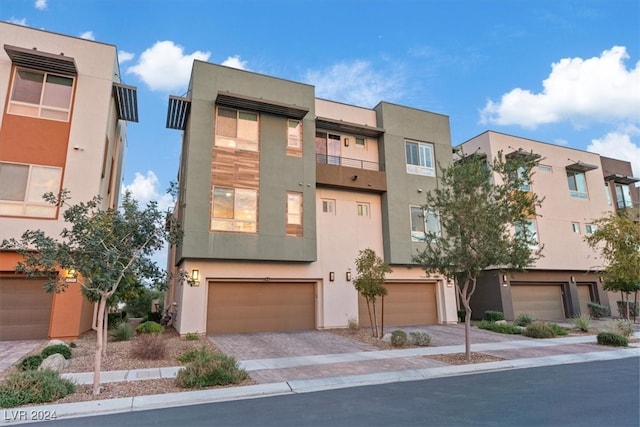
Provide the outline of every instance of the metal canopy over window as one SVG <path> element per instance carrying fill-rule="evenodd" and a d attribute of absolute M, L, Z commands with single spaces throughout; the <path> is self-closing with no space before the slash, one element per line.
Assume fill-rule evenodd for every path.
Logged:
<path fill-rule="evenodd" d="M 118 118 L 125 121 L 138 122 L 137 90 L 136 87 L 124 85 L 117 83 L 113 83 L 113 95 L 115 100 Z"/>
<path fill-rule="evenodd" d="M 376 138 L 385 133 L 385 129 L 370 126 L 353 123 L 321 117 L 316 117 L 316 128 L 325 130 L 357 135 L 368 137 Z"/>
<path fill-rule="evenodd" d="M 543 156 L 532 151 L 527 151 L 521 148 L 506 154 L 505 157 L 507 160 L 512 159 L 516 159 L 524 161 L 534 161 L 539 159 Z"/>
<path fill-rule="evenodd" d="M 605 181 L 612 181 L 618 184 L 629 185 L 638 182 L 640 182 L 640 178 L 637 178 L 623 175 L 619 174 L 612 174 L 605 177 Z"/>
<path fill-rule="evenodd" d="M 301 119 L 310 111 L 306 108 L 301 106 L 286 104 L 260 98 L 254 98 L 241 95 L 233 94 L 229 92 L 219 92 L 215 101 L 219 105 L 241 109 L 245 109 L 274 114 L 284 116 L 295 119 Z"/>
<path fill-rule="evenodd" d="M 26 67 L 56 73 L 70 75 L 77 75 L 77 69 L 74 58 L 65 56 L 61 53 L 55 54 L 39 51 L 35 49 L 28 49 L 4 44 L 4 49 L 14 65 Z"/>
<path fill-rule="evenodd" d="M 187 121 L 190 111 L 191 103 L 191 99 L 177 96 L 169 96 L 168 110 L 167 112 L 166 127 L 170 129 L 185 130 Z"/>
<path fill-rule="evenodd" d="M 598 166 L 596 165 L 585 163 L 581 161 L 577 161 L 579 162 L 576 162 L 566 166 L 566 170 L 574 172 L 585 172 L 593 170 L 598 169 Z"/>

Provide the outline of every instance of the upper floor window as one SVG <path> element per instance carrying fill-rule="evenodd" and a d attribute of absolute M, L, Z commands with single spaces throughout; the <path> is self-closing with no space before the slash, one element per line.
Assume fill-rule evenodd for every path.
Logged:
<path fill-rule="evenodd" d="M 631 196 L 629 185 L 619 184 L 615 184 L 617 209 L 623 209 L 628 207 L 632 207 L 633 204 Z"/>
<path fill-rule="evenodd" d="M 252 151 L 258 151 L 259 134 L 258 115 L 257 113 L 226 108 L 218 107 L 216 120 L 215 143 L 216 146 L 234 148 Z"/>
<path fill-rule="evenodd" d="M 576 222 L 572 222 L 572 231 L 575 233 L 580 234 L 580 224 Z"/>
<path fill-rule="evenodd" d="M 527 219 L 515 224 L 515 231 L 517 236 L 524 238 L 528 238 L 530 241 L 530 247 L 537 247 L 539 242 L 538 237 L 537 226 L 535 220 L 531 219 Z"/>
<path fill-rule="evenodd" d="M 257 228 L 257 190 L 236 188 L 214 187 L 213 194 L 211 229 L 215 231 L 256 232 Z"/>
<path fill-rule="evenodd" d="M 302 136 L 302 121 L 298 120 L 289 119 L 287 125 L 287 146 L 293 148 L 301 148 Z"/>
<path fill-rule="evenodd" d="M 607 201 L 608 206 L 612 206 L 612 200 L 610 188 L 608 183 L 605 182 L 605 193 Z"/>
<path fill-rule="evenodd" d="M 424 242 L 427 238 L 428 235 L 440 236 L 440 224 L 438 215 L 436 212 L 429 210 L 425 210 L 420 206 L 410 206 L 411 220 L 411 242 Z"/>
<path fill-rule="evenodd" d="M 597 230 L 597 226 L 593 224 L 585 224 L 585 233 L 588 234 L 592 234 L 596 232 Z"/>
<path fill-rule="evenodd" d="M 323 213 L 335 214 L 335 200 L 331 199 L 322 199 L 322 209 Z"/>
<path fill-rule="evenodd" d="M 405 141 L 406 163 L 407 173 L 428 176 L 435 176 L 433 149 L 433 145 L 428 143 Z"/>
<path fill-rule="evenodd" d="M 8 112 L 14 114 L 64 121 L 68 121 L 74 80 L 73 78 L 40 71 L 17 68 L 15 72 Z"/>
<path fill-rule="evenodd" d="M 45 201 L 42 196 L 47 192 L 59 193 L 62 173 L 61 168 L 56 167 L 9 163 L 0 163 L 0 209 L 0 215 L 13 216 L 21 216 L 47 218 L 55 218 L 56 212 L 56 207 Z"/>
<path fill-rule="evenodd" d="M 358 216 L 369 217 L 370 215 L 370 203 L 358 202 L 357 205 L 357 214 Z"/>
<path fill-rule="evenodd" d="M 355 146 L 361 148 L 365 148 L 366 146 L 365 141 L 366 141 L 364 137 L 355 137 Z"/>
<path fill-rule="evenodd" d="M 585 174 L 581 172 L 567 170 L 567 179 L 571 197 L 587 199 L 588 197 Z"/>
<path fill-rule="evenodd" d="M 525 191 L 531 191 L 531 184 L 529 178 L 526 174 L 526 169 L 523 167 L 518 167 L 517 172 L 519 176 L 519 177 L 523 182 L 521 186 L 520 185 L 520 190 Z"/>
<path fill-rule="evenodd" d="M 299 192 L 287 192 L 286 219 L 287 217 L 286 228 L 286 235 L 300 237 L 302 236 L 302 226 L 303 204 L 303 194 Z"/>

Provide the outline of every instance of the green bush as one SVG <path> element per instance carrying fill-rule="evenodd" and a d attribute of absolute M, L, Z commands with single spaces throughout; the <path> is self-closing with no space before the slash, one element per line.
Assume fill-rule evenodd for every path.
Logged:
<path fill-rule="evenodd" d="M 610 315 L 610 311 L 608 307 L 599 304 L 595 302 L 590 302 L 589 301 L 588 306 L 589 313 L 592 318 L 597 318 L 606 317 Z"/>
<path fill-rule="evenodd" d="M 25 371 L 31 370 L 35 370 L 39 367 L 42 362 L 43 358 L 40 354 L 28 356 L 21 360 L 18 366 L 20 370 Z"/>
<path fill-rule="evenodd" d="M 220 353 L 208 350 L 204 347 L 191 354 L 189 364 L 185 367 L 179 370 L 176 379 L 177 385 L 184 388 L 205 387 L 219 385 L 237 384 L 245 380 L 248 376 L 245 370 L 239 368 L 238 362 L 233 358 Z"/>
<path fill-rule="evenodd" d="M 431 337 L 427 332 L 423 331 L 413 331 L 409 332 L 410 341 L 413 345 L 420 346 L 429 346 L 431 342 Z"/>
<path fill-rule="evenodd" d="M 136 298 L 126 301 L 126 310 L 129 315 L 129 317 L 142 318 L 148 315 L 152 308 L 153 300 L 158 300 L 159 302 L 158 312 L 163 313 L 164 292 L 153 289 L 143 288 L 140 293 Z M 147 320 L 153 320 L 152 318 Z"/>
<path fill-rule="evenodd" d="M 71 351 L 69 347 L 63 344 L 57 344 L 55 345 L 51 345 L 44 348 L 41 353 L 41 358 L 45 359 L 49 356 L 56 353 L 62 354 L 66 359 L 71 359 Z"/>
<path fill-rule="evenodd" d="M 548 323 L 547 325 L 552 329 L 553 333 L 557 336 L 563 336 L 568 335 L 568 330 L 565 328 L 555 323 Z"/>
<path fill-rule="evenodd" d="M 200 339 L 200 336 L 196 333 L 187 333 L 185 336 L 185 340 L 190 341 L 196 341 Z"/>
<path fill-rule="evenodd" d="M 161 312 L 159 311 L 155 312 L 148 312 L 147 315 L 143 318 L 147 319 L 144 321 L 152 321 L 158 323 L 160 323 L 162 319 L 163 316 Z"/>
<path fill-rule="evenodd" d="M 608 332 L 601 332 L 597 334 L 597 343 L 601 345 L 611 346 L 615 346 L 620 347 L 618 346 L 627 347 L 628 345 L 628 339 L 625 337 L 614 333 Z"/>
<path fill-rule="evenodd" d="M 134 334 L 134 330 L 132 326 L 127 322 L 121 322 L 111 331 L 111 336 L 114 341 L 129 341 Z"/>
<path fill-rule="evenodd" d="M 406 333 L 404 331 L 400 330 L 394 330 L 391 334 L 391 345 L 394 347 L 402 347 L 407 346 L 408 342 L 408 338 Z"/>
<path fill-rule="evenodd" d="M 109 329 L 113 329 L 119 324 L 125 321 L 126 321 L 126 316 L 127 312 L 122 311 L 118 312 L 108 313 L 107 318 L 107 328 Z"/>
<path fill-rule="evenodd" d="M 142 334 L 157 333 L 163 333 L 164 331 L 164 327 L 158 323 L 153 321 L 148 321 L 141 323 L 136 329 L 137 332 Z"/>
<path fill-rule="evenodd" d="M 525 313 L 520 313 L 516 318 L 514 322 L 514 324 L 518 326 L 525 327 L 532 323 L 535 319 L 530 315 Z"/>
<path fill-rule="evenodd" d="M 466 310 L 459 310 L 457 311 L 459 322 L 465 322 L 466 318 Z"/>
<path fill-rule="evenodd" d="M 583 332 L 588 332 L 590 328 L 591 324 L 591 317 L 585 314 L 580 315 L 573 318 L 573 322 L 574 328 L 575 328 Z"/>
<path fill-rule="evenodd" d="M 617 301 L 617 308 L 618 312 L 621 317 L 625 317 L 628 311 L 628 317 L 638 317 L 640 314 L 640 305 L 636 305 L 634 302 L 629 302 L 625 301 L 624 303 L 621 301 Z"/>
<path fill-rule="evenodd" d="M 537 321 L 528 325 L 522 333 L 524 335 L 528 337 L 535 338 L 551 338 L 555 337 L 554 329 L 547 324 L 543 322 Z"/>
<path fill-rule="evenodd" d="M 498 323 L 486 320 L 482 320 L 475 325 L 479 328 L 492 331 L 497 333 L 510 334 L 521 334 L 523 330 L 519 327 L 508 323 Z"/>
<path fill-rule="evenodd" d="M 194 349 L 188 350 L 180 355 L 179 355 L 177 359 L 181 364 L 185 364 L 189 363 L 193 361 L 197 358 L 199 353 L 203 351 L 206 351 L 206 347 L 202 347 L 200 350 Z"/>
<path fill-rule="evenodd" d="M 491 310 L 488 310 L 484 312 L 484 315 L 483 320 L 495 322 L 496 321 L 505 320 L 503 312 Z"/>
<path fill-rule="evenodd" d="M 70 342 L 69 347 L 72 348 L 72 349 L 77 347 L 77 344 L 74 342 Z"/>
<path fill-rule="evenodd" d="M 634 326 L 633 322 L 628 320 L 622 319 L 612 320 L 606 323 L 604 328 L 605 332 L 609 332 L 620 335 L 626 338 L 630 338 L 634 331 Z"/>
<path fill-rule="evenodd" d="M 134 341 L 131 348 L 131 353 L 134 358 L 145 360 L 159 360 L 164 358 L 167 352 L 166 343 L 163 338 L 162 335 L 153 333 L 154 334 L 144 334 L 137 337 Z"/>
<path fill-rule="evenodd" d="M 5 408 L 11 408 L 28 404 L 34 404 L 50 402 L 60 399 L 75 391 L 75 386 L 71 381 L 61 378 L 58 373 L 48 370 L 30 370 L 22 372 L 16 372 L 7 377 L 0 385 L 0 407 Z"/>

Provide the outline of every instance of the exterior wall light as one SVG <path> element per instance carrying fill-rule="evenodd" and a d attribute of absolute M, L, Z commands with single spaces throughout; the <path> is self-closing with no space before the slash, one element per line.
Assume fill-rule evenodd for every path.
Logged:
<path fill-rule="evenodd" d="M 571 281 L 571 283 L 576 283 L 576 281 L 575 276 L 572 275 L 570 279 Z"/>
<path fill-rule="evenodd" d="M 329 275 L 329 279 L 332 283 L 335 279 L 335 274 L 334 272 L 330 272 Z"/>
<path fill-rule="evenodd" d="M 200 282 L 200 273 L 198 269 L 193 269 L 190 276 L 187 280 L 190 286 L 195 287 L 199 286 Z"/>
<path fill-rule="evenodd" d="M 66 283 L 76 283 L 77 281 L 77 271 L 73 268 L 69 268 L 71 269 L 66 270 L 64 279 Z"/>
<path fill-rule="evenodd" d="M 349 138 L 345 138 L 344 141 L 344 146 L 347 147 L 349 146 Z"/>
<path fill-rule="evenodd" d="M 346 281 L 351 281 L 352 277 L 352 275 L 351 271 L 347 271 L 346 274 Z"/>

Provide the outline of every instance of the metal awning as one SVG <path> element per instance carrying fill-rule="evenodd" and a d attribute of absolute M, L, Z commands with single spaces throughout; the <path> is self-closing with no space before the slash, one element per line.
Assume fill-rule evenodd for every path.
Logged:
<path fill-rule="evenodd" d="M 74 58 L 65 56 L 63 53 L 55 54 L 39 51 L 35 48 L 29 49 L 4 44 L 4 49 L 14 65 L 32 68 L 44 71 L 52 72 L 69 75 L 77 75 L 77 69 Z"/>
<path fill-rule="evenodd" d="M 534 161 L 539 159 L 543 156 L 532 151 L 527 151 L 521 148 L 506 154 L 505 157 L 507 160 L 512 159 L 518 159 L 524 161 Z"/>
<path fill-rule="evenodd" d="M 362 124 L 348 122 L 321 117 L 316 117 L 316 128 L 324 130 L 333 131 L 376 138 L 385 133 L 385 129 L 374 127 Z"/>
<path fill-rule="evenodd" d="M 598 166 L 596 165 L 585 163 L 581 161 L 577 161 L 579 162 L 576 162 L 566 166 L 566 170 L 577 172 L 585 172 L 593 170 L 598 169 Z"/>
<path fill-rule="evenodd" d="M 637 178 L 623 175 L 619 174 L 612 174 L 605 177 L 605 181 L 612 181 L 616 183 L 621 184 L 629 185 L 638 182 L 640 182 L 640 178 Z"/>
<path fill-rule="evenodd" d="M 180 97 L 171 95 L 169 98 L 166 123 L 166 128 L 181 130 L 185 130 L 187 121 L 190 111 L 191 103 L 191 99 L 189 98 Z"/>
<path fill-rule="evenodd" d="M 115 101 L 118 118 L 125 121 L 138 122 L 137 90 L 138 88 L 118 83 L 113 83 L 113 94 Z"/>
<path fill-rule="evenodd" d="M 302 119 L 308 113 L 309 109 L 305 107 L 277 102 L 260 98 L 254 98 L 242 95 L 235 94 L 228 92 L 219 92 L 215 101 L 219 105 L 241 109 L 245 109 L 285 116 L 294 119 Z"/>

